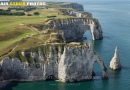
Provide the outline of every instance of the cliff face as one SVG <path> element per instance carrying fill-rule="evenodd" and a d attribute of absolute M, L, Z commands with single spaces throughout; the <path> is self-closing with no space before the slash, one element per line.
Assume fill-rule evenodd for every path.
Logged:
<path fill-rule="evenodd" d="M 54 30 L 55 29 L 59 29 L 64 31 L 65 37 L 67 41 L 71 40 L 73 41 L 77 39 L 82 39 L 83 37 L 83 33 L 84 35 L 85 31 L 90 30 L 92 37 L 93 40 L 99 39 L 103 39 L 102 30 L 101 26 L 98 20 L 94 18 L 93 17 L 91 13 L 87 12 L 81 12 L 84 11 L 83 6 L 75 3 L 68 3 L 64 5 L 61 7 L 68 8 L 72 8 L 76 10 L 66 9 L 60 9 L 61 12 L 66 15 L 73 16 L 77 17 L 78 18 L 74 18 L 62 19 L 54 20 L 50 23 Z"/>
<path fill-rule="evenodd" d="M 67 82 L 79 81 L 92 79 L 93 69 L 93 63 L 96 61 L 98 61 L 101 66 L 102 69 L 104 74 L 103 73 L 103 78 L 104 78 L 108 77 L 106 68 L 100 58 L 99 55 L 94 52 L 93 51 L 88 45 L 80 45 L 80 43 L 73 43 L 71 44 L 53 44 L 48 47 L 48 50 L 44 51 L 42 51 L 42 47 L 34 51 L 36 52 L 29 51 L 25 51 L 19 52 L 19 57 L 13 58 L 5 57 L 0 63 L 0 72 L 1 70 L 0 76 L 0 80 L 13 80 L 11 79 L 18 80 L 29 81 L 40 80 L 44 80 L 51 79 L 58 80 L 62 81 Z M 27 59 L 31 58 L 34 61 L 31 63 L 25 62 L 21 62 L 20 57 Z"/>
<path fill-rule="evenodd" d="M 47 29 L 58 30 L 63 30 L 65 37 L 66 41 L 68 42 L 73 41 L 77 41 L 75 40 L 81 39 L 83 38 L 83 34 L 88 30 L 90 30 L 91 34 L 93 40 L 96 40 L 103 39 L 103 34 L 102 36 L 103 32 L 101 26 L 98 20 L 98 19 L 93 18 L 92 14 L 89 12 L 83 12 L 83 6 L 79 4 L 75 3 L 64 3 L 60 6 L 63 8 L 59 9 L 61 12 L 61 13 L 65 15 L 74 16 L 73 18 L 66 18 L 62 19 L 64 18 L 58 19 L 51 19 L 47 21 L 46 25 L 44 24 L 45 25 L 40 24 L 42 25 L 31 25 L 29 26 L 37 28 L 40 31 Z M 65 8 L 73 8 L 71 9 L 63 9 Z"/>
<path fill-rule="evenodd" d="M 98 40 L 103 39 L 103 34 L 102 36 L 103 32 L 101 26 L 98 20 L 99 19 L 92 18 L 90 17 L 84 18 L 80 17 L 82 18 L 73 18 L 57 19 L 52 19 L 47 22 L 46 25 L 41 25 L 43 24 L 38 25 L 34 24 L 36 25 L 29 25 L 29 26 L 37 28 L 40 31 L 44 31 L 46 29 L 58 30 L 62 30 L 64 33 L 65 38 L 67 42 L 74 41 L 79 40 L 77 39 L 82 39 L 84 34 L 87 30 L 90 30 L 91 34 L 93 40 Z"/>
<path fill-rule="evenodd" d="M 88 49 L 86 48 L 81 47 L 77 48 L 78 49 L 68 47 L 68 48 L 65 49 L 63 53 L 63 55 L 61 55 L 61 61 L 59 63 L 59 67 L 63 67 L 62 68 L 58 68 L 59 74 L 58 72 L 59 78 L 59 80 L 63 81 L 67 81 L 71 82 L 76 81 L 88 80 L 92 79 L 93 75 L 93 65 L 96 60 L 100 65 L 103 71 L 103 73 L 102 78 L 105 79 L 103 78 L 108 78 L 107 71 L 106 67 L 105 66 L 101 60 L 99 56 L 96 52 L 93 52 L 89 47 Z"/>
<path fill-rule="evenodd" d="M 92 37 L 93 40 L 100 39 L 104 38 L 103 37 L 102 34 L 102 30 L 101 26 L 98 21 L 97 19 L 89 18 L 68 18 L 66 19 L 57 19 L 53 20 L 49 23 L 50 27 L 50 29 L 63 30 L 65 37 L 67 41 L 67 42 L 72 41 L 74 41 L 78 39 L 82 39 L 83 38 L 83 34 L 88 30 L 90 30 Z"/>

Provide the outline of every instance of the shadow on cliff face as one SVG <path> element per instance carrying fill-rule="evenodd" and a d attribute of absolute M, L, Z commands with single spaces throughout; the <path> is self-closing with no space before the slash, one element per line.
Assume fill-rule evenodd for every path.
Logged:
<path fill-rule="evenodd" d="M 13 86 L 14 87 L 18 85 L 18 82 L 0 82 L 0 90 L 13 90 Z"/>

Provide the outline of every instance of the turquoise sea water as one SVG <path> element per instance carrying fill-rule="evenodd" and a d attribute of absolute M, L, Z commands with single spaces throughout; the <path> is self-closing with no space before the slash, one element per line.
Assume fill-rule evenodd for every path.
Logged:
<path fill-rule="evenodd" d="M 103 30 L 104 39 L 102 40 L 98 40 L 93 43 L 95 44 L 94 46 L 95 50 L 99 53 L 101 57 L 108 69 L 109 75 L 109 79 L 107 80 L 102 80 L 100 76 L 101 76 L 102 73 L 100 67 L 96 62 L 94 65 L 94 70 L 96 73 L 96 77 L 94 80 L 90 81 L 73 83 L 64 83 L 53 81 L 33 82 L 24 83 L 20 83 L 14 82 L 8 85 L 4 90 L 130 90 L 130 2 L 121 2 L 107 1 L 104 1 L 100 2 L 78 2 L 84 5 L 85 11 L 87 11 L 92 12 L 94 17 L 99 19 L 100 22 Z M 114 50 L 117 45 L 119 51 L 121 62 L 121 63 L 123 67 L 121 71 L 111 71 L 109 68 L 109 63 L 114 54 Z"/>

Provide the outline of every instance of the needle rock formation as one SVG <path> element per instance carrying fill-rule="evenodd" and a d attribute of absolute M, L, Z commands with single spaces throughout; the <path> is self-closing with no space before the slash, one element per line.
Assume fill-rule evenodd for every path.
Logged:
<path fill-rule="evenodd" d="M 121 69 L 122 65 L 121 67 L 120 58 L 118 52 L 118 50 L 116 46 L 114 56 L 111 61 L 110 64 L 110 68 L 114 70 L 118 70 Z"/>

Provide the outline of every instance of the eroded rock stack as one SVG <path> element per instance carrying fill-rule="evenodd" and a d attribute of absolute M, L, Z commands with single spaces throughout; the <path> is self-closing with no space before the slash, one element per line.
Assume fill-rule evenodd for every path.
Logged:
<path fill-rule="evenodd" d="M 122 65 L 121 67 L 120 58 L 118 52 L 118 50 L 116 46 L 114 56 L 111 61 L 110 64 L 110 68 L 114 70 L 118 70 L 121 69 Z"/>

